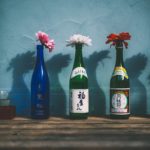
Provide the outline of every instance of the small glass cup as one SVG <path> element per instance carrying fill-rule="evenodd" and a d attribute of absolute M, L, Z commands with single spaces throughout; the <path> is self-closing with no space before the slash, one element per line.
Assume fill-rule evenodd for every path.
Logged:
<path fill-rule="evenodd" d="M 0 106 L 9 106 L 10 105 L 10 101 L 8 97 L 9 93 L 7 90 L 0 90 Z"/>

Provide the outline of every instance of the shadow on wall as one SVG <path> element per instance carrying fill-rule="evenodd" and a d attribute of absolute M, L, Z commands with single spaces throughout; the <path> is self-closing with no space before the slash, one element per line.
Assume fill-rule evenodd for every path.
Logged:
<path fill-rule="evenodd" d="M 9 92 L 9 96 L 11 100 L 11 104 L 16 106 L 16 112 L 18 116 L 22 116 L 27 117 L 30 115 L 30 92 L 27 87 L 24 81 L 24 75 L 29 72 L 29 71 L 33 69 L 34 61 L 35 60 L 34 56 L 34 52 L 32 52 L 28 51 L 28 52 L 21 54 L 16 55 L 16 57 L 12 58 L 7 69 L 7 71 L 13 70 L 12 71 L 13 81 L 10 93 Z"/>
<path fill-rule="evenodd" d="M 150 85 L 150 74 L 148 77 L 148 82 Z"/>
<path fill-rule="evenodd" d="M 65 93 L 65 92 L 60 82 L 59 77 L 59 73 L 61 73 L 61 70 L 69 65 L 70 59 L 71 61 L 69 53 L 68 55 L 56 54 L 58 55 L 53 56 L 51 59 L 46 62 L 46 64 L 50 79 L 50 92 L 51 90 L 50 99 L 50 110 L 51 116 L 58 116 L 65 117 L 66 115 L 66 103 L 67 99 Z M 69 80 L 64 78 L 63 80 Z"/>
<path fill-rule="evenodd" d="M 147 58 L 144 54 L 138 53 L 140 54 L 135 55 L 130 58 L 126 59 L 125 64 L 127 68 L 130 80 L 131 94 L 130 93 L 131 99 L 130 97 L 131 103 L 131 114 L 136 115 L 142 115 L 146 114 L 147 96 L 146 89 L 144 85 L 139 79 L 140 76 L 144 70 L 147 64 Z"/>
<path fill-rule="evenodd" d="M 97 116 L 105 115 L 106 113 L 106 98 L 104 93 L 102 89 L 97 82 L 96 75 L 96 70 L 99 63 L 100 62 L 101 64 L 103 60 L 107 58 L 107 59 L 111 57 L 108 56 L 109 52 L 108 50 L 102 50 L 104 51 L 96 52 L 95 52 L 88 57 L 90 58 L 85 59 L 85 63 L 89 80 L 89 90 L 90 108 L 90 115 Z"/>

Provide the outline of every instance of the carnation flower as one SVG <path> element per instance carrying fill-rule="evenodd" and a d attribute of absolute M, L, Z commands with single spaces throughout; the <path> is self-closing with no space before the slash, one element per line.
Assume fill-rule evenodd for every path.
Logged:
<path fill-rule="evenodd" d="M 128 43 L 124 41 L 126 40 L 130 40 L 131 39 L 131 35 L 127 32 L 121 32 L 123 33 L 115 34 L 113 33 L 108 36 L 107 37 L 106 45 L 107 44 L 112 42 L 113 43 L 109 46 L 113 46 L 111 45 L 115 46 L 118 42 L 122 42 L 127 49 L 128 47 Z"/>
<path fill-rule="evenodd" d="M 75 35 L 71 36 L 69 40 L 67 40 L 67 46 L 74 46 L 76 44 L 83 44 L 89 46 L 93 45 L 92 44 L 91 42 L 93 41 L 87 36 L 85 36 L 78 34 L 73 34 Z"/>
<path fill-rule="evenodd" d="M 49 38 L 48 34 L 45 33 L 41 31 L 39 31 L 36 33 L 37 41 L 38 39 L 41 43 L 43 45 L 50 50 L 49 51 L 49 52 L 53 50 L 51 49 L 54 49 L 55 43 L 54 45 L 54 40 Z"/>

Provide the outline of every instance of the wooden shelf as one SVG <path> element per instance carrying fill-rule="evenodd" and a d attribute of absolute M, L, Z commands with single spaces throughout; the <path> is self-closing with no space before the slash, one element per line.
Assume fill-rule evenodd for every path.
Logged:
<path fill-rule="evenodd" d="M 104 149 L 102 150 L 109 149 L 127 149 L 125 150 L 132 149 L 140 149 L 144 150 L 146 149 L 150 149 L 150 118 L 138 117 L 132 117 L 128 120 L 113 120 L 105 118 L 91 117 L 87 120 L 72 120 L 52 117 L 47 120 L 34 120 L 23 118 L 16 118 L 12 120 L 0 120 L 0 149 L 16 149 L 22 150 L 25 149 L 32 149 L 30 150 L 37 149 L 60 149 L 58 148 L 65 149 L 91 149 L 89 150 L 98 149 Z"/>

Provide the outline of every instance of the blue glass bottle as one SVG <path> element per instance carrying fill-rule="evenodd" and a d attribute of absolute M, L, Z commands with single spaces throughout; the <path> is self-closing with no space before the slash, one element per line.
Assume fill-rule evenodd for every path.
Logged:
<path fill-rule="evenodd" d="M 45 65 L 44 61 L 43 50 L 43 45 L 37 45 L 37 54 L 36 63 L 32 77 L 31 86 L 31 118 L 36 119 L 47 119 L 49 116 L 49 80 Z"/>

